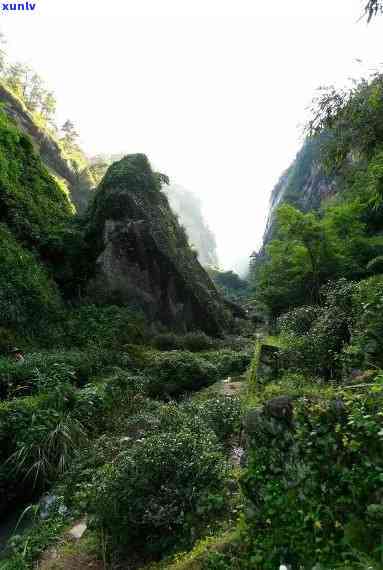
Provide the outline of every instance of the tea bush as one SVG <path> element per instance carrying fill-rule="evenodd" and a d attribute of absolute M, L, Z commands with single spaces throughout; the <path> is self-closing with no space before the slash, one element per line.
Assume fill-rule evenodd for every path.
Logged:
<path fill-rule="evenodd" d="M 229 375 L 242 375 L 247 369 L 251 361 L 253 353 L 253 348 L 250 350 L 240 350 L 222 349 L 217 351 L 213 351 L 201 353 L 201 356 L 206 360 L 215 366 L 216 366 L 219 377 L 223 378 Z"/>
<path fill-rule="evenodd" d="M 190 545 L 210 518 L 223 508 L 224 498 L 218 499 L 222 491 L 222 486 L 225 476 L 225 461 L 217 446 L 217 441 L 213 433 L 207 429 L 202 433 L 196 433 L 186 428 L 181 431 L 151 435 L 136 443 L 129 449 L 118 456 L 114 462 L 105 466 L 98 479 L 93 504 L 93 509 L 98 525 L 108 532 L 111 549 L 126 552 L 133 548 L 145 548 L 146 552 L 150 551 L 163 554 L 176 545 Z"/>
<path fill-rule="evenodd" d="M 155 336 L 152 342 L 153 346 L 157 349 L 161 351 L 166 351 L 179 350 L 182 348 L 181 337 L 177 334 L 170 332 L 165 333 L 161 333 Z"/>
<path fill-rule="evenodd" d="M 172 332 L 162 333 L 155 336 L 153 340 L 153 345 L 158 349 L 163 351 L 178 350 L 186 350 L 192 352 L 199 352 L 211 349 L 217 344 L 211 337 L 200 331 L 193 331 L 195 332 L 190 332 L 183 335 L 178 335 Z"/>
<path fill-rule="evenodd" d="M 238 397 L 226 396 L 216 396 L 200 402 L 193 402 L 182 405 L 181 408 L 185 413 L 197 417 L 209 427 L 215 434 L 220 441 L 225 442 L 232 436 L 240 432 L 242 411 L 241 406 L 241 402 Z"/>
<path fill-rule="evenodd" d="M 131 358 L 127 352 L 117 352 L 110 350 L 97 350 L 93 348 L 86 351 L 71 350 L 67 351 L 57 351 L 34 352 L 25 354 L 25 363 L 17 363 L 7 358 L 0 358 L 0 399 L 17 396 L 22 396 L 35 393 L 41 382 L 54 384 L 62 382 L 59 377 L 61 373 L 69 374 L 71 383 L 79 387 L 84 386 L 101 375 L 105 377 L 111 374 L 115 368 L 131 368 Z"/>
<path fill-rule="evenodd" d="M 148 389 L 150 396 L 163 396 L 174 397 L 186 392 L 199 389 L 212 383 L 218 379 L 218 372 L 216 367 L 205 359 L 190 352 L 184 351 L 177 351 L 168 353 L 152 353 L 152 358 L 148 362 L 145 372 L 151 379 L 148 385 Z"/>
<path fill-rule="evenodd" d="M 192 352 L 200 352 L 206 350 L 212 349 L 215 345 L 214 340 L 210 337 L 204 333 L 200 331 L 190 332 L 184 335 L 181 339 L 181 345 L 184 350 L 188 350 Z"/>
<path fill-rule="evenodd" d="M 107 306 L 99 306 L 91 304 L 84 304 L 80 306 L 67 311 L 62 323 L 61 337 L 57 340 L 67 348 L 75 347 L 106 350 L 111 349 L 116 351 L 123 350 L 124 345 L 131 344 L 140 344 L 147 339 L 146 322 L 143 316 L 130 308 L 111 305 Z"/>

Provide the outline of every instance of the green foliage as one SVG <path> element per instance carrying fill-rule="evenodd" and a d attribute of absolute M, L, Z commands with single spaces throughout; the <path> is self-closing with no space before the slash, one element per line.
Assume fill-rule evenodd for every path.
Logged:
<path fill-rule="evenodd" d="M 283 347 L 281 351 L 281 356 L 287 366 L 291 369 L 307 373 L 324 378 L 339 378 L 343 369 L 343 361 L 341 357 L 341 353 L 351 338 L 353 309 L 352 304 L 352 296 L 356 285 L 343 279 L 337 282 L 327 284 L 322 290 L 322 305 L 313 307 L 301 307 L 283 316 L 279 321 L 283 335 Z"/>
<path fill-rule="evenodd" d="M 213 339 L 204 333 L 200 331 L 186 333 L 182 338 L 181 343 L 182 348 L 189 351 L 194 352 L 200 352 L 206 350 L 212 349 L 215 343 Z"/>
<path fill-rule="evenodd" d="M 222 509 L 222 503 L 214 499 L 220 491 L 225 474 L 225 466 L 223 458 L 217 448 L 215 437 L 209 430 L 196 433 L 186 428 L 181 431 L 150 436 L 132 446 L 129 450 L 120 454 L 114 463 L 106 466 L 100 476 L 98 487 L 93 506 L 99 525 L 108 532 L 111 546 L 119 550 L 126 551 L 133 547 L 145 547 L 147 551 L 164 553 L 176 544 L 182 543 L 188 545 L 198 534 L 200 529 L 218 509 Z"/>
<path fill-rule="evenodd" d="M 310 304 L 317 302 L 319 289 L 327 280 L 342 277 L 353 280 L 359 280 L 381 270 L 379 259 L 383 254 L 382 223 L 383 201 L 383 157 L 381 147 L 383 136 L 382 74 L 376 74 L 371 79 L 357 82 L 349 89 L 341 91 L 332 88 L 323 92 L 315 102 L 312 119 L 307 128 L 313 137 L 306 143 L 301 155 L 297 159 L 294 168 L 302 167 L 303 176 L 293 193 L 298 199 L 294 200 L 289 189 L 289 173 L 281 180 L 283 201 L 296 204 L 299 208 L 307 208 L 313 193 L 320 198 L 323 179 L 317 179 L 318 168 L 324 167 L 331 173 L 332 187 L 327 179 L 328 195 L 333 188 L 337 194 L 325 204 L 318 202 L 310 206 L 322 208 L 318 213 L 303 214 L 287 204 L 279 208 L 272 238 L 266 249 L 266 256 L 257 258 L 253 266 L 253 283 L 259 303 L 267 304 L 272 317 L 301 304 Z M 310 176 L 310 196 L 305 195 L 304 187 Z M 309 159 L 306 165 L 305 157 Z"/>
<path fill-rule="evenodd" d="M 83 428 L 80 422 L 76 420 L 68 409 L 71 396 L 71 391 L 64 385 L 61 390 L 38 397 L 34 399 L 17 400 L 0 408 L 0 438 L 3 443 L 4 457 L 7 461 L 3 468 L 5 473 L 9 472 L 18 480 L 27 480 L 34 485 L 43 486 L 54 479 L 67 468 L 76 448 L 79 446 L 85 435 Z"/>
<path fill-rule="evenodd" d="M 190 415 L 195 415 L 203 421 L 215 434 L 220 441 L 225 442 L 232 436 L 240 432 L 241 422 L 241 403 L 240 398 L 228 396 L 218 396 L 213 398 L 209 398 L 200 402 L 194 402 L 185 404 L 181 410 Z"/>
<path fill-rule="evenodd" d="M 212 383 L 218 379 L 216 367 L 205 359 L 190 352 L 186 351 L 176 351 L 167 353 L 153 353 L 151 361 L 148 364 L 145 371 L 151 380 L 148 387 L 150 396 L 163 396 L 174 397 L 188 391 L 193 391 L 199 389 Z"/>
<path fill-rule="evenodd" d="M 200 331 L 186 333 L 185 335 L 178 335 L 172 332 L 162 333 L 155 336 L 153 343 L 156 348 L 163 351 L 176 350 L 187 350 L 193 352 L 198 352 L 211 349 L 215 346 L 215 342 L 211 337 Z"/>
<path fill-rule="evenodd" d="M 365 553 L 379 563 L 381 538 L 379 518 L 381 514 L 376 502 L 380 494 L 383 475 L 382 451 L 383 439 L 380 393 L 372 392 L 363 395 L 339 392 L 336 400 L 303 397 L 295 402 L 294 426 L 261 414 L 249 434 L 251 447 L 248 468 L 242 479 L 243 489 L 249 501 L 249 507 L 246 516 L 248 528 L 247 540 L 255 562 L 254 568 L 273 569 L 282 562 L 308 569 L 319 563 L 325 568 L 332 568 L 341 561 L 350 568 L 356 561 L 353 550 Z"/>
<path fill-rule="evenodd" d="M 312 117 L 308 124 L 307 129 L 310 135 L 314 135 L 328 131 L 329 135 L 326 140 L 323 149 L 324 160 L 329 169 L 346 167 L 347 158 L 351 152 L 357 159 L 361 155 L 370 160 L 381 143 L 383 134 L 383 107 L 381 97 L 383 78 L 381 74 L 377 73 L 370 79 L 362 79 L 358 81 L 354 81 L 351 87 L 339 90 L 332 86 L 320 89 L 318 97 L 313 101 Z"/>
<path fill-rule="evenodd" d="M 180 336 L 175 333 L 171 332 L 167 332 L 165 333 L 160 333 L 155 336 L 152 342 L 153 346 L 158 350 L 165 351 L 180 350 L 182 346 L 182 340 Z"/>
<path fill-rule="evenodd" d="M 59 539 L 68 523 L 65 516 L 60 511 L 60 505 L 62 508 L 62 499 L 55 502 L 54 508 L 49 517 L 45 520 L 36 520 L 32 528 L 21 535 L 16 535 L 12 537 L 9 546 L 9 552 L 7 558 L 0 561 L 0 570 L 32 570 L 35 566 L 35 561 L 41 554 L 44 551 Z M 38 508 L 36 512 L 38 515 Z"/>
<path fill-rule="evenodd" d="M 36 393 L 44 384 L 52 387 L 70 383 L 77 386 L 83 386 L 102 373 L 106 374 L 114 367 L 126 366 L 129 362 L 129 357 L 127 353 L 119 353 L 109 350 L 90 350 L 84 351 L 73 350 L 69 351 L 26 353 L 24 363 L 15 362 L 7 358 L 0 358 L 0 395 L 2 399 Z"/>
<path fill-rule="evenodd" d="M 32 253 L 21 247 L 4 225 L 0 225 L 0 263 L 1 267 L 0 280 L 0 309 L 2 326 L 7 328 L 22 329 L 32 335 L 42 324 L 58 314 L 61 306 L 61 300 L 56 286 L 47 272 Z"/>
<path fill-rule="evenodd" d="M 376 276 L 364 281 L 360 282 L 356 288 L 353 298 L 354 312 L 354 323 L 352 341 L 351 345 L 347 351 L 353 365 L 357 365 L 363 368 L 370 368 L 373 366 L 383 367 L 383 324 L 381 316 L 383 305 L 383 277 Z"/>
<path fill-rule="evenodd" d="M 37 156 L 30 139 L 16 128 L 2 112 L 0 116 L 0 179 L 1 197 L 0 202 L 3 214 L 2 221 L 6 223 L 17 239 L 21 240 L 30 247 L 35 247 L 44 255 L 49 255 L 55 248 L 55 240 L 59 239 L 64 226 L 68 221 L 73 211 L 67 196 L 60 190 Z"/>
<path fill-rule="evenodd" d="M 213 351 L 201 353 L 201 356 L 216 367 L 219 378 L 224 378 L 230 375 L 239 376 L 245 373 L 251 361 L 252 354 L 252 350 L 233 350 L 228 348 L 224 348 L 217 351 Z"/>
<path fill-rule="evenodd" d="M 129 307 L 120 307 L 112 305 L 106 306 L 98 306 L 90 304 L 81 304 L 79 307 L 68 311 L 65 319 L 62 324 L 62 339 L 58 339 L 67 347 L 77 346 L 103 350 L 110 349 L 117 350 L 125 345 L 142 343 L 146 338 L 146 323 L 144 318 L 141 314 L 134 311 Z"/>
<path fill-rule="evenodd" d="M 304 307 L 299 307 L 285 314 L 279 318 L 279 326 L 282 334 L 287 336 L 290 335 L 302 335 L 308 333 L 311 329 L 313 324 L 317 317 L 320 310 L 318 306 L 302 306 Z"/>
<path fill-rule="evenodd" d="M 248 293 L 248 282 L 240 278 L 234 271 L 222 271 L 212 268 L 208 268 L 208 272 L 216 285 L 221 292 L 230 299 L 234 301 L 238 301 L 245 297 Z"/>
<path fill-rule="evenodd" d="M 371 201 L 375 204 L 373 194 L 363 182 L 365 174 L 361 170 L 354 177 L 349 192 L 327 207 L 321 217 L 312 213 L 304 214 L 286 204 L 278 210 L 279 229 L 278 239 L 274 239 L 267 247 L 267 257 L 255 265 L 255 283 L 257 299 L 268 306 L 272 316 L 276 316 L 292 307 L 307 303 L 318 302 L 320 287 L 330 279 L 345 277 L 349 279 L 359 279 L 374 271 L 379 271 L 379 265 L 373 261 L 378 258 L 383 250 L 383 243 L 381 236 L 372 234 L 372 230 L 376 231 L 381 228 L 378 213 Z"/>
<path fill-rule="evenodd" d="M 16 337 L 15 333 L 10 328 L 0 327 L 0 355 L 4 354 L 8 355 L 12 349 L 16 346 Z"/>

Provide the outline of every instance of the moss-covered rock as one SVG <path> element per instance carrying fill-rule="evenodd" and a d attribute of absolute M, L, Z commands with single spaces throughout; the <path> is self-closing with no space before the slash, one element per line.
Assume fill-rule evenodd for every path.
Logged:
<path fill-rule="evenodd" d="M 19 130 L 10 120 L 4 112 L 0 112 L 0 326 L 12 329 L 22 328 L 27 335 L 40 326 L 42 322 L 57 312 L 62 302 L 55 280 L 56 266 L 61 271 L 64 265 L 65 245 L 71 232 L 70 225 L 73 215 L 73 207 L 64 189 L 59 186 L 44 166 L 36 153 L 30 138 Z"/>
<path fill-rule="evenodd" d="M 68 221 L 73 213 L 73 208 L 64 190 L 60 188 L 42 164 L 29 137 L 19 131 L 9 120 L 4 113 L 0 113 L 0 202 L 1 222 L 6 223 L 16 238 L 31 248 L 41 249 L 45 247 Z"/>
<path fill-rule="evenodd" d="M 11 118 L 22 132 L 28 136 L 28 140 L 32 142 L 34 149 L 39 156 L 50 173 L 67 186 L 71 200 L 79 213 L 85 212 L 91 197 L 91 190 L 95 185 L 91 172 L 87 164 L 75 157 L 66 156 L 58 142 L 49 132 L 36 122 L 34 116 L 30 113 L 21 100 L 2 83 L 0 81 L 0 102 L 7 116 Z"/>
<path fill-rule="evenodd" d="M 145 155 L 139 154 L 128 156 L 110 167 L 98 190 L 88 215 L 87 241 L 96 265 L 95 276 L 90 282 L 88 293 L 99 301 L 111 300 L 140 307 L 151 320 L 158 320 L 181 331 L 196 328 L 213 335 L 219 334 L 229 323 L 231 316 L 210 278 L 199 263 L 188 244 L 187 237 L 170 208 L 166 196 L 162 193 L 159 177 L 153 172 Z"/>
<path fill-rule="evenodd" d="M 1 326 L 9 328 L 18 328 L 26 326 L 30 329 L 36 327 L 42 319 L 48 318 L 60 308 L 61 300 L 56 286 L 46 270 L 33 254 L 21 247 L 6 227 L 0 223 L 0 304 Z"/>

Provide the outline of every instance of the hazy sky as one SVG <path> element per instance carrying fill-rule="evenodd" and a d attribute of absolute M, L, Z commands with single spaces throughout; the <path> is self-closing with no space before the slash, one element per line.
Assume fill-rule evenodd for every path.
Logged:
<path fill-rule="evenodd" d="M 206 218 L 217 237 L 220 258 L 224 267 L 235 266 L 260 245 L 271 189 L 301 145 L 301 125 L 305 117 L 305 109 L 319 85 L 334 83 L 344 84 L 348 77 L 360 75 L 365 68 L 375 68 L 383 59 L 383 17 L 368 26 L 359 20 L 365 0 L 33 0 L 38 5 L 33 13 L 2 12 L 0 26 L 6 35 L 11 58 L 28 62 L 43 76 L 58 97 L 60 121 L 70 116 L 76 125 L 87 153 L 145 152 L 155 167 L 202 198 Z M 363 65 L 355 65 L 356 57 L 364 61 Z"/>

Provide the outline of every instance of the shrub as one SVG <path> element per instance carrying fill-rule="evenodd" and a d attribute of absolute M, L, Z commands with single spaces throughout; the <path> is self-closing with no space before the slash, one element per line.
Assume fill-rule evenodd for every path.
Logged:
<path fill-rule="evenodd" d="M 351 337 L 353 316 L 352 301 L 352 295 L 355 289 L 355 284 L 342 279 L 337 282 L 328 283 L 321 291 L 323 299 L 323 305 L 315 307 L 303 307 L 286 314 L 280 320 L 282 331 L 284 337 L 283 348 L 281 352 L 282 359 L 291 369 L 301 372 L 307 372 L 328 379 L 339 379 L 343 370 L 342 351 L 349 342 Z"/>
<path fill-rule="evenodd" d="M 95 349 L 102 348 L 102 350 L 110 349 L 117 350 L 128 344 L 139 344 L 146 340 L 146 325 L 144 317 L 139 313 L 127 307 L 121 307 L 112 305 L 108 306 L 99 306 L 91 304 L 84 304 L 77 308 L 70 310 L 65 317 L 62 326 L 62 337 L 61 341 L 66 347 L 70 348 L 74 346 L 78 348 L 91 347 Z"/>
<path fill-rule="evenodd" d="M 42 520 L 35 520 L 33 526 L 21 535 L 14 536 L 10 541 L 8 555 L 6 559 L 0 562 L 0 566 L 1 570 L 31 570 L 36 567 L 36 559 L 53 544 L 57 542 L 68 524 L 68 521 L 63 513 L 63 505 L 61 500 L 56 502 L 48 519 Z M 38 514 L 37 504 L 34 508 L 36 514 Z"/>
<path fill-rule="evenodd" d="M 214 382 L 217 378 L 217 368 L 206 360 L 187 351 L 175 351 L 170 353 L 152 353 L 151 358 L 145 371 L 150 378 L 148 386 L 148 391 L 151 396 L 168 396 L 173 397 L 189 391 L 197 390 Z"/>
<path fill-rule="evenodd" d="M 229 375 L 242 375 L 247 369 L 251 362 L 253 350 L 249 351 L 244 350 L 238 351 L 227 349 L 220 349 L 222 350 L 208 352 L 201 354 L 202 357 L 216 367 L 219 377 L 223 378 Z"/>
<path fill-rule="evenodd" d="M 47 271 L 34 255 L 22 247 L 3 224 L 0 224 L 0 264 L 1 268 L 0 279 L 0 311 L 3 327 L 21 330 L 31 336 L 37 332 L 47 322 L 57 315 L 61 307 L 61 300 L 56 286 Z"/>
<path fill-rule="evenodd" d="M 351 568 L 356 560 L 353 551 L 362 552 L 379 562 L 381 554 L 381 533 L 383 514 L 380 502 L 383 468 L 383 423 L 380 411 L 383 399 L 381 388 L 377 387 L 362 397 L 358 394 L 339 393 L 337 399 L 303 398 L 295 403 L 294 426 L 282 419 L 278 420 L 267 414 L 255 414 L 248 432 L 250 446 L 248 468 L 242 476 L 242 486 L 249 503 L 246 515 L 248 528 L 247 536 L 259 568 L 273 570 L 282 562 L 296 568 L 312 568 L 316 565 L 325 568 L 334 568 L 343 561 L 345 567 Z"/>
<path fill-rule="evenodd" d="M 230 396 L 218 396 L 199 402 L 193 402 L 184 404 L 181 408 L 187 414 L 197 417 L 209 427 L 216 435 L 220 441 L 226 441 L 231 436 L 239 433 L 241 425 L 241 402 L 239 398 Z"/>
<path fill-rule="evenodd" d="M 16 430 L 15 445 L 15 450 L 9 458 L 8 461 L 17 477 L 25 478 L 34 484 L 44 485 L 53 481 L 57 476 L 65 471 L 76 449 L 85 438 L 85 433 L 82 425 L 68 412 L 50 409 L 39 409 L 27 422 L 26 429 L 21 430 L 21 423 L 17 417 L 11 417 L 9 423 Z"/>
<path fill-rule="evenodd" d="M 215 343 L 213 339 L 204 333 L 199 331 L 191 332 L 182 335 L 178 335 L 171 332 L 158 334 L 153 340 L 153 345 L 158 349 L 164 351 L 178 350 L 183 349 L 192 352 L 198 352 L 210 349 L 214 347 Z"/>
<path fill-rule="evenodd" d="M 186 350 L 193 352 L 198 352 L 211 349 L 214 345 L 214 340 L 203 332 L 197 331 L 199 332 L 190 332 L 184 335 L 181 340 L 182 347 Z"/>
<path fill-rule="evenodd" d="M 42 352 L 26 354 L 24 363 L 16 363 L 8 358 L 0 358 L 0 399 L 15 396 L 22 396 L 36 392 L 43 384 L 53 387 L 66 381 L 79 386 L 83 386 L 102 371 L 105 373 L 114 366 L 124 366 L 128 364 L 129 358 L 126 354 L 103 350 L 90 350 L 83 352 L 74 350 L 70 351 Z"/>
<path fill-rule="evenodd" d="M 383 366 L 383 321 L 381 316 L 383 308 L 383 277 L 376 276 L 359 283 L 355 291 L 353 298 L 355 324 L 353 328 L 352 347 L 354 354 L 354 365 L 367 366 Z"/>
<path fill-rule="evenodd" d="M 309 332 L 319 314 L 320 310 L 318 306 L 303 306 L 295 309 L 282 316 L 278 320 L 278 325 L 283 335 L 293 334 L 298 335 L 302 335 Z"/>
<path fill-rule="evenodd" d="M 161 333 L 155 336 L 152 342 L 153 346 L 157 349 L 161 351 L 167 351 L 178 350 L 182 348 L 181 343 L 181 337 L 177 334 L 170 332 L 165 333 Z"/>
<path fill-rule="evenodd" d="M 93 508 L 98 524 L 109 533 L 111 549 L 127 551 L 133 547 L 140 548 L 163 554 L 176 545 L 189 545 L 212 515 L 223 504 L 215 500 L 216 495 L 220 493 L 225 474 L 225 460 L 218 450 L 216 439 L 212 432 L 198 433 L 186 429 L 175 433 L 162 433 L 145 438 L 120 455 L 113 463 L 106 466 L 100 475 L 93 503 Z"/>

